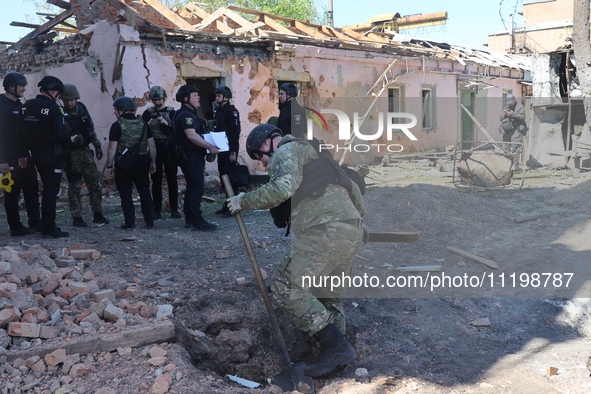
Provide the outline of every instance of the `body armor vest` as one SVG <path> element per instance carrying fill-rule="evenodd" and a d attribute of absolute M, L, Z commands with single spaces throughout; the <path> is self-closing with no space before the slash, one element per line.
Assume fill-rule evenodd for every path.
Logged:
<path fill-rule="evenodd" d="M 134 119 L 126 119 L 120 116 L 117 121 L 121 128 L 121 136 L 118 142 L 116 157 L 121 155 L 124 150 L 130 148 L 137 143 L 142 135 L 145 126 L 143 121 L 139 116 Z M 139 155 L 144 155 L 148 153 L 147 144 L 147 136 L 145 136 L 140 143 Z"/>
<path fill-rule="evenodd" d="M 52 131 L 48 125 L 48 121 L 43 121 L 43 117 L 49 119 L 47 106 L 34 102 L 37 100 L 32 100 L 26 103 L 23 124 L 24 125 L 23 132 L 28 146 L 32 148 L 49 148 L 53 149 L 54 142 L 52 136 Z"/>
<path fill-rule="evenodd" d="M 169 123 L 170 127 L 172 127 L 172 121 L 170 118 L 170 112 L 175 110 L 173 107 L 167 106 L 160 110 L 156 109 L 157 108 L 153 106 L 147 109 L 150 111 L 151 117 L 161 117 Z M 161 125 L 158 124 L 150 127 L 151 130 L 155 139 L 168 140 L 168 135 L 161 130 Z"/>
<path fill-rule="evenodd" d="M 76 113 L 65 113 L 65 120 L 70 127 L 69 134 L 70 136 L 77 135 L 82 135 L 84 139 L 82 147 L 78 146 L 77 148 L 83 148 L 92 142 L 92 138 L 94 134 L 94 131 L 89 130 L 90 124 L 89 114 L 85 106 L 81 103 L 76 103 Z"/>

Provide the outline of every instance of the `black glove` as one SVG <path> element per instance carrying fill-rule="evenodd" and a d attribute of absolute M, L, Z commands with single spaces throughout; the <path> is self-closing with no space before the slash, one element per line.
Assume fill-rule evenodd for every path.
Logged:
<path fill-rule="evenodd" d="M 103 155 L 103 151 L 101 147 L 100 146 L 96 146 L 95 149 L 95 154 L 97 159 L 100 160 L 102 159 Z"/>

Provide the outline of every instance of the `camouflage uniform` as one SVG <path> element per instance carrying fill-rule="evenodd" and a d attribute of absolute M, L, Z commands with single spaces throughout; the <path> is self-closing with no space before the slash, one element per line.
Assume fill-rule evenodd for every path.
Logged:
<path fill-rule="evenodd" d="M 363 228 L 361 216 L 366 213 L 361 194 L 355 183 L 353 187 L 355 204 L 344 187 L 329 183 L 323 195 L 316 199 L 305 198 L 297 207 L 292 207 L 291 223 L 294 234 L 291 246 L 276 271 L 271 286 L 275 300 L 301 330 L 312 335 L 332 323 L 336 324 L 343 333 L 345 329 L 345 318 L 343 306 L 340 298 L 345 289 L 342 287 L 330 293 L 330 288 L 302 287 L 302 276 L 349 275 L 352 261 L 362 243 Z M 268 165 L 270 182 L 258 189 L 245 194 L 240 200 L 240 206 L 244 209 L 263 209 L 275 207 L 292 196 L 303 180 L 303 165 L 317 158 L 317 153 L 311 145 L 304 141 L 292 141 L 291 135 L 287 135 L 280 142 Z"/>
<path fill-rule="evenodd" d="M 88 188 L 91 207 L 93 212 L 102 214 L 102 198 L 99 174 L 94 159 L 93 153 L 89 147 L 90 142 L 97 148 L 101 148 L 101 144 L 94 131 L 94 124 L 85 106 L 81 103 L 77 102 L 73 110 L 66 111 L 65 116 L 65 120 L 70 127 L 65 126 L 70 136 L 78 135 L 82 136 L 71 145 L 66 154 L 65 169 L 68 181 L 68 198 L 70 211 L 73 218 L 78 218 L 82 216 L 81 188 L 84 181 Z"/>

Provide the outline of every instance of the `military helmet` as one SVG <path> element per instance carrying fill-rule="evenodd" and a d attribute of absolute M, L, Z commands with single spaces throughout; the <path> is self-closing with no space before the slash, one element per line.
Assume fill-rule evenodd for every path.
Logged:
<path fill-rule="evenodd" d="M 25 76 L 24 75 L 17 72 L 8 72 L 4 77 L 3 82 L 3 86 L 6 91 L 8 87 L 10 87 L 18 85 L 27 85 L 27 80 Z"/>
<path fill-rule="evenodd" d="M 149 94 L 149 99 L 152 100 L 156 100 L 163 99 L 167 98 L 167 94 L 164 88 L 163 88 L 159 86 L 154 86 L 150 89 Z"/>
<path fill-rule="evenodd" d="M 247 138 L 246 145 L 246 150 L 249 155 L 253 160 L 258 160 L 254 155 L 258 150 L 268 136 L 275 132 L 280 133 L 283 137 L 283 134 L 281 130 L 275 126 L 268 124 L 262 124 L 255 127 L 250 133 Z"/>
<path fill-rule="evenodd" d="M 39 86 L 41 91 L 50 91 L 54 90 L 59 92 L 61 95 L 64 91 L 64 85 L 62 81 L 56 77 L 52 76 L 44 76 L 38 84 L 38 88 Z"/>
<path fill-rule="evenodd" d="M 136 109 L 135 103 L 132 98 L 126 96 L 122 96 L 114 100 L 113 105 L 117 110 L 124 111 L 135 111 Z"/>
<path fill-rule="evenodd" d="M 279 90 L 282 90 L 286 92 L 286 94 L 292 97 L 297 97 L 298 92 L 297 91 L 297 87 L 292 83 L 282 83 L 284 84 L 280 85 Z"/>
<path fill-rule="evenodd" d="M 221 94 L 230 99 L 232 98 L 232 93 L 230 89 L 227 86 L 221 85 L 217 87 L 216 87 L 214 91 L 214 95 Z"/>
<path fill-rule="evenodd" d="M 61 99 L 63 100 L 67 100 L 80 99 L 80 95 L 78 90 L 76 86 L 72 84 L 64 84 L 64 91 L 61 95 Z"/>
<path fill-rule="evenodd" d="M 180 87 L 176 94 L 176 101 L 183 103 L 185 98 L 190 96 L 191 93 L 195 92 L 199 92 L 199 90 L 196 86 L 189 84 L 187 84 Z"/>

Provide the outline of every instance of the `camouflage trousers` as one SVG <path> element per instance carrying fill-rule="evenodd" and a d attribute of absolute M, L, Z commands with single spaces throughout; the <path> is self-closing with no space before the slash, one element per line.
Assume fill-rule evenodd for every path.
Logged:
<path fill-rule="evenodd" d="M 359 225 L 354 225 L 343 222 L 334 222 L 319 226 L 311 227 L 304 232 L 300 238 L 292 237 L 292 244 L 275 273 L 271 286 L 273 296 L 283 310 L 293 321 L 299 329 L 311 335 L 319 331 L 329 324 L 334 322 L 344 334 L 346 327 L 346 321 L 343 305 L 340 297 L 347 288 L 343 286 L 331 288 L 331 277 L 350 276 L 352 261 L 362 243 L 363 228 L 361 219 Z"/>
<path fill-rule="evenodd" d="M 81 188 L 83 183 L 86 183 L 89 193 L 90 203 L 92 211 L 102 213 L 102 198 L 99 174 L 94 160 L 93 153 L 87 146 L 84 149 L 73 152 L 67 152 L 65 166 L 65 170 L 68 181 L 68 198 L 70 211 L 73 218 L 82 216 Z"/>

